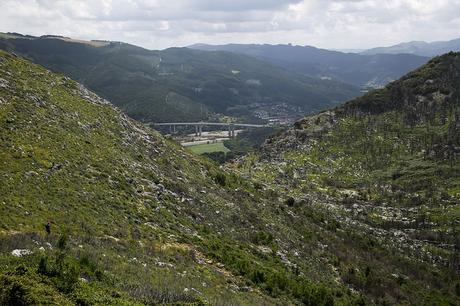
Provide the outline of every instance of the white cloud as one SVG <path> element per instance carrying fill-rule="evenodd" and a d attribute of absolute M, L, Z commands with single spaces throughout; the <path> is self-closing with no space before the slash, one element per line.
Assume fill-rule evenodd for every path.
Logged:
<path fill-rule="evenodd" d="M 220 44 L 233 42 L 252 43 L 289 43 L 334 48 L 362 48 L 387 45 L 410 40 L 442 40 L 460 37 L 459 24 L 460 0 L 258 0 L 98 0 L 1 0 L 0 5 L 0 31 L 9 31 L 35 35 L 56 34 L 85 39 L 103 39 L 124 41 L 154 49 L 172 46 L 181 46 L 199 42 Z"/>

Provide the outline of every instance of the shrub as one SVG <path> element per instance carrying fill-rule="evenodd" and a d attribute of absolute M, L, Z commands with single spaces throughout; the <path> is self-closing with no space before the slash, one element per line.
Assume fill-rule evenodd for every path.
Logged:
<path fill-rule="evenodd" d="M 222 173 L 217 173 L 214 177 L 214 181 L 218 184 L 222 186 L 226 186 L 226 176 Z"/>
<path fill-rule="evenodd" d="M 42 256 L 40 259 L 38 266 L 37 272 L 40 274 L 50 276 L 51 272 L 50 267 L 49 260 L 47 256 Z"/>
<path fill-rule="evenodd" d="M 62 292 L 67 294 L 73 291 L 78 281 L 80 273 L 79 272 L 79 268 L 75 263 L 71 262 L 67 262 L 61 269 L 59 272 L 58 276 L 55 280 L 56 288 L 57 286 L 58 290 Z"/>
<path fill-rule="evenodd" d="M 264 283 L 265 279 L 265 275 L 262 271 L 256 270 L 252 272 L 250 276 L 251 282 L 252 280 L 255 284 L 259 284 Z"/>
<path fill-rule="evenodd" d="M 254 234 L 251 240 L 253 243 L 257 244 L 268 245 L 272 243 L 274 238 L 272 234 L 269 232 L 263 231 L 259 231 L 255 234 Z"/>
<path fill-rule="evenodd" d="M 60 250 L 64 250 L 65 249 L 67 244 L 68 238 L 66 234 L 62 234 L 59 239 L 57 245 L 57 246 Z"/>
<path fill-rule="evenodd" d="M 64 298 L 51 286 L 47 283 L 43 282 L 41 278 L 32 271 L 26 269 L 25 273 L 21 272 L 22 273 L 15 272 L 2 275 L 0 273 L 0 305 L 12 305 L 16 306 L 27 305 L 70 305 L 70 303 Z"/>
<path fill-rule="evenodd" d="M 290 207 L 293 207 L 295 204 L 295 199 L 293 197 L 289 197 L 285 200 L 285 204 Z"/>

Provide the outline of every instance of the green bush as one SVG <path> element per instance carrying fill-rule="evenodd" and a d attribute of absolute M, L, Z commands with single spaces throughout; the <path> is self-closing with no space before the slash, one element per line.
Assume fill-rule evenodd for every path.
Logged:
<path fill-rule="evenodd" d="M 60 250 L 64 250 L 66 247 L 68 239 L 68 236 L 66 234 L 62 234 L 59 239 L 57 245 L 57 246 Z"/>
<path fill-rule="evenodd" d="M 227 179 L 225 175 L 225 174 L 218 172 L 220 173 L 215 174 L 214 179 L 215 182 L 220 185 L 224 187 L 225 185 L 226 187 L 226 183 Z"/>
<path fill-rule="evenodd" d="M 243 246 L 237 247 L 230 247 L 227 242 L 217 239 L 212 239 L 204 247 L 208 250 L 208 254 L 223 263 L 236 274 L 246 277 L 254 284 L 265 291 L 273 297 L 277 297 L 285 295 L 291 296 L 306 305 L 334 305 L 334 297 L 331 290 L 321 283 L 316 284 L 311 282 L 304 277 L 298 276 L 291 271 L 287 271 L 284 265 L 278 260 L 271 256 L 257 257 L 251 257 L 245 252 Z M 261 231 L 254 236 L 265 241 L 270 241 L 274 238 L 268 233 Z"/>
<path fill-rule="evenodd" d="M 251 241 L 256 244 L 269 245 L 273 242 L 274 237 L 273 236 L 270 232 L 263 231 L 259 231 L 253 235 Z"/>
<path fill-rule="evenodd" d="M 27 269 L 24 271 L 17 271 L 10 273 L 0 275 L 0 305 L 12 306 L 31 305 L 70 305 L 69 301 L 59 294 L 55 288 L 32 271 Z"/>
<path fill-rule="evenodd" d="M 285 200 L 285 204 L 290 207 L 293 207 L 295 204 L 295 199 L 293 197 L 289 197 Z"/>

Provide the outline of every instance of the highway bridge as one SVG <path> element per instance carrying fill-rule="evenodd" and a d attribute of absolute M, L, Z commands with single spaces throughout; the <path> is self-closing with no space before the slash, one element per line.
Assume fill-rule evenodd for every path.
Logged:
<path fill-rule="evenodd" d="M 254 128 L 258 128 L 267 127 L 267 125 L 248 124 L 240 123 L 224 123 L 204 122 L 172 122 L 168 123 L 153 123 L 154 126 L 169 126 L 171 134 L 176 132 L 176 126 L 195 126 L 195 136 L 202 136 L 202 130 L 203 126 L 226 126 L 228 129 L 228 134 L 229 138 L 233 138 L 235 135 L 235 127 Z"/>

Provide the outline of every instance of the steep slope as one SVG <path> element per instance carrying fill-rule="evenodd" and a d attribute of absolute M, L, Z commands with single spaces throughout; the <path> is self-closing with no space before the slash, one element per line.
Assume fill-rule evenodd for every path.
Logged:
<path fill-rule="evenodd" d="M 391 189 L 373 184 L 367 193 L 352 185 L 345 189 L 327 178 L 327 173 L 346 173 L 336 181 L 352 184 L 363 176 L 346 172 L 346 167 L 331 167 L 342 160 L 326 144 L 346 147 L 343 143 L 352 139 L 341 134 L 322 146 L 314 147 L 316 142 L 272 141 L 286 151 L 284 158 L 267 147 L 265 155 L 284 163 L 264 163 L 249 159 L 238 170 L 246 179 L 232 171 L 225 172 L 216 166 L 191 154 L 125 115 L 75 82 L 61 75 L 57 75 L 17 57 L 0 52 L 0 281 L 0 304 L 113 305 L 174 304 L 290 305 L 295 304 L 319 305 L 394 304 L 457 304 L 460 287 L 458 280 L 458 253 L 453 252 L 458 236 L 454 221 L 458 219 L 456 198 L 434 190 L 431 194 L 441 196 L 440 202 L 425 202 L 430 193 L 408 191 L 400 197 L 416 201 L 409 209 L 406 202 L 393 206 Z M 412 231 L 413 222 L 406 223 L 407 213 L 418 216 L 417 201 L 424 203 L 423 228 Z M 457 70 L 436 65 L 447 85 Z M 45 234 L 44 225 L 48 220 L 52 223 L 50 235 Z M 296 133 L 308 136 L 308 130 L 287 133 L 293 140 Z M 455 186 L 457 178 L 453 177 L 445 186 Z M 310 169 L 307 181 L 301 169 Z M 308 154 L 309 148 L 317 148 L 316 155 Z M 363 138 L 358 129 L 351 134 Z M 358 170 L 360 164 L 354 158 L 353 163 Z"/>
<path fill-rule="evenodd" d="M 441 289 L 445 297 L 451 296 L 451 304 L 458 305 L 460 293 L 460 136 L 460 53 L 450 53 L 431 60 L 428 64 L 381 89 L 372 92 L 337 108 L 298 121 L 292 129 L 267 141 L 261 153 L 247 157 L 234 165 L 235 170 L 276 190 L 287 191 L 293 198 L 292 202 L 307 201 L 319 211 L 326 211 L 316 221 L 327 229 L 331 227 L 343 233 L 342 239 L 350 241 L 357 246 L 354 252 L 337 249 L 333 242 L 326 247 L 327 253 L 333 253 L 340 265 L 349 264 L 350 270 L 342 275 L 343 280 L 354 288 L 374 297 L 376 302 L 395 304 L 403 303 L 401 297 L 416 291 L 412 282 L 422 282 L 426 288 L 408 301 L 416 305 L 441 303 L 427 293 L 428 287 Z M 379 280 L 370 277 L 374 272 L 379 276 Z M 397 284 L 391 282 L 391 278 L 397 279 Z M 367 251 L 359 252 L 360 247 Z"/>
<path fill-rule="evenodd" d="M 123 109 L 132 117 L 146 122 L 177 121 L 195 121 L 212 117 L 217 113 L 236 116 L 241 118 L 253 116 L 251 108 L 254 104 L 269 105 L 287 104 L 292 112 L 296 112 L 300 115 L 326 108 L 344 101 L 359 94 L 359 89 L 339 82 L 302 76 L 284 70 L 265 62 L 242 55 L 219 52 L 205 52 L 183 48 L 173 48 L 160 51 L 152 51 L 123 43 L 111 42 L 79 42 L 64 38 L 50 37 L 38 37 L 10 36 L 0 38 L 0 48 L 12 52 L 20 54 L 54 71 L 68 75 Z"/>
<path fill-rule="evenodd" d="M 307 75 L 325 78 L 330 78 L 358 86 L 363 87 L 380 87 L 396 79 L 427 62 L 428 58 L 412 55 L 390 55 L 386 54 L 366 55 L 339 52 L 321 49 L 309 46 L 275 45 L 258 45 L 250 44 L 246 45 L 236 44 L 230 44 L 228 45 L 194 45 L 192 48 L 211 51 L 227 51 L 244 54 L 270 62 L 286 69 Z"/>
<path fill-rule="evenodd" d="M 387 47 L 382 47 L 374 48 L 361 52 L 361 54 L 371 55 L 376 54 L 400 54 L 404 53 L 409 54 L 413 54 L 421 56 L 426 56 L 431 57 L 436 56 L 453 51 L 456 52 L 460 51 L 460 39 L 455 39 L 448 41 L 440 41 L 428 43 L 423 41 L 417 41 L 407 42 Z"/>
<path fill-rule="evenodd" d="M 21 58 L 0 51 L 0 304 L 14 305 L 47 304 L 109 305 L 176 304 L 288 305 L 292 304 L 329 305 L 333 303 L 354 304 L 362 298 L 335 278 L 336 273 L 316 246 L 321 240 L 304 235 L 317 231 L 317 226 L 310 222 L 293 222 L 291 211 L 282 195 L 231 173 L 225 173 L 215 165 L 186 152 L 181 147 L 162 138 L 159 134 L 128 118 L 107 102 L 65 76 L 54 74 Z M 51 221 L 51 235 L 45 234 L 44 223 Z"/>

